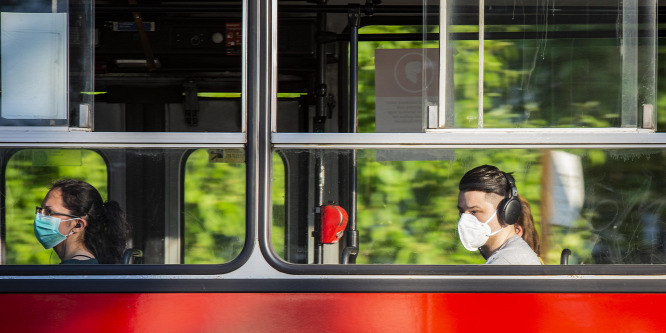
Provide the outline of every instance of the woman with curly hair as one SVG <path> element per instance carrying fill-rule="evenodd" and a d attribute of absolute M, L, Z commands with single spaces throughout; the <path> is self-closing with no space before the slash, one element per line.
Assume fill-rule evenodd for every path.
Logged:
<path fill-rule="evenodd" d="M 129 234 L 129 227 L 124 213 L 116 201 L 110 201 L 104 202 L 98 191 L 91 185 L 81 180 L 69 179 L 63 179 L 54 183 L 44 199 L 41 207 L 37 207 L 34 223 L 35 234 L 39 242 L 47 249 L 53 248 L 61 260 L 61 264 L 109 264 L 120 263 Z"/>

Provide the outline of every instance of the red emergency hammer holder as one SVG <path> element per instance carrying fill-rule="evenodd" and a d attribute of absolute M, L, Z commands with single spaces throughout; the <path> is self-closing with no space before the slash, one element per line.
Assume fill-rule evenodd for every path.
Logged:
<path fill-rule="evenodd" d="M 331 204 L 332 205 L 323 205 L 321 208 L 321 244 L 333 244 L 338 242 L 343 235 L 348 221 L 348 215 L 344 208 L 340 206 Z"/>

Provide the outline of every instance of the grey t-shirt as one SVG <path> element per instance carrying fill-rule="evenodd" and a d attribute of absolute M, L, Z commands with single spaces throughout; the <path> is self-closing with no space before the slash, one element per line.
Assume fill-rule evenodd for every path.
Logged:
<path fill-rule="evenodd" d="M 518 235 L 515 235 L 511 237 L 497 250 L 486 260 L 485 264 L 508 265 L 541 265 L 541 261 L 526 242 Z"/>

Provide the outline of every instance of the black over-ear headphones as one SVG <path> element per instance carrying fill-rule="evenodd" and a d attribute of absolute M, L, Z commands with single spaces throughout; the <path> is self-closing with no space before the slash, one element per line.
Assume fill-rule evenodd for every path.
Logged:
<path fill-rule="evenodd" d="M 509 189 L 503 200 L 499 203 L 498 208 L 498 218 L 500 221 L 509 225 L 512 225 L 517 222 L 521 214 L 521 204 L 518 198 L 518 194 L 517 189 L 515 184 L 515 180 L 511 174 L 505 173 L 503 172 L 508 184 Z"/>

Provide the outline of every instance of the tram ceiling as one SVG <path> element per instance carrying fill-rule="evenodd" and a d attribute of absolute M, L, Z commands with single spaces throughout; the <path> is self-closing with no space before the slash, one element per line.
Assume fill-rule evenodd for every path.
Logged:
<path fill-rule="evenodd" d="M 173 47 L 168 53 L 175 54 L 210 54 L 216 56 L 209 59 L 205 57 L 188 66 L 205 70 L 212 65 L 228 70 L 227 59 L 219 56 L 229 54 L 228 50 L 210 43 L 207 38 L 195 41 L 196 45 L 189 45 L 189 39 L 183 42 L 172 35 L 204 35 L 208 37 L 218 31 L 223 31 L 227 20 L 240 22 L 241 5 L 231 1 L 199 1 L 195 4 L 170 1 L 155 1 L 134 5 L 124 5 L 112 4 L 106 1 L 97 1 L 96 6 L 96 19 L 110 21 L 129 18 L 132 12 L 144 15 L 146 20 L 158 21 L 170 29 L 171 36 L 163 36 L 165 28 L 161 28 L 155 39 L 151 38 L 150 44 L 158 48 L 161 41 L 168 40 Z M 423 12 L 427 13 L 427 24 L 438 25 L 439 6 L 399 5 L 400 1 L 391 1 L 378 4 L 368 2 L 362 5 L 333 1 L 323 5 L 308 4 L 307 2 L 282 1 L 278 6 L 280 43 L 279 54 L 294 53 L 303 53 L 313 54 L 316 42 L 314 36 L 299 36 L 299 32 L 307 31 L 314 32 L 313 26 L 303 26 L 302 20 L 316 20 L 316 14 L 346 14 L 354 6 L 359 8 L 361 15 L 361 26 L 374 25 L 423 25 Z M 550 25 L 589 24 L 616 24 L 622 9 L 615 6 L 583 6 L 570 2 L 559 3 L 549 6 L 520 6 L 495 4 L 491 1 L 486 1 L 485 15 L 484 20 L 486 25 L 522 25 L 545 24 Z M 461 5 L 452 7 L 451 25 L 478 25 L 479 7 L 474 5 Z M 599 38 L 608 37 L 601 31 L 597 31 L 593 34 L 574 31 L 550 31 L 549 38 Z M 492 33 L 486 32 L 485 40 L 511 38 L 530 39 L 543 38 L 542 34 L 537 33 L 516 35 Z M 334 40 L 349 40 L 344 30 L 347 22 L 344 17 L 338 16 L 337 23 L 328 23 L 341 28 Z M 405 37 L 411 40 L 410 36 L 360 36 L 359 40 L 398 40 Z M 452 39 L 475 39 L 479 37 L 475 34 L 451 34 Z M 659 6 L 658 16 L 666 18 L 666 6 Z M 428 34 L 428 39 L 438 39 L 438 34 Z M 607 36 L 615 35 L 615 31 L 610 29 Z M 113 51 L 97 49 L 103 53 L 108 53 Z M 318 40 L 327 40 L 317 35 Z M 209 20 L 210 24 L 205 24 L 205 20 Z M 304 45 L 305 40 L 310 45 Z"/>

